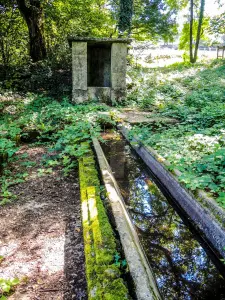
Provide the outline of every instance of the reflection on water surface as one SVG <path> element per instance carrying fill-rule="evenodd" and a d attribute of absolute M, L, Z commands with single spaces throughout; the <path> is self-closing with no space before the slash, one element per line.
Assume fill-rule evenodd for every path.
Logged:
<path fill-rule="evenodd" d="M 102 146 L 109 163 L 116 178 L 128 209 L 130 213 L 149 261 L 154 273 L 160 290 L 164 299 L 225 299 L 225 281 L 219 273 L 206 253 L 195 237 L 189 230 L 180 217 L 158 188 L 151 178 L 144 166 L 130 150 L 130 147 L 122 140 L 112 140 L 105 143 Z"/>

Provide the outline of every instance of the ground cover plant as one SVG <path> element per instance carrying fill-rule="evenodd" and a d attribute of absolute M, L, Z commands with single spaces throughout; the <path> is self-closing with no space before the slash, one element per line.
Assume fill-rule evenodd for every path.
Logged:
<path fill-rule="evenodd" d="M 0 199 L 1 206 L 16 197 L 10 191 L 10 187 L 25 180 L 29 172 L 29 168 L 32 164 L 24 157 L 16 154 L 21 143 L 42 144 L 47 147 L 50 155 L 43 158 L 43 164 L 39 169 L 39 176 L 47 172 L 51 172 L 53 166 L 62 165 L 66 176 L 77 164 L 76 159 L 86 153 L 87 149 L 80 144 L 84 141 L 90 141 L 92 136 L 98 136 L 101 129 L 100 123 L 105 121 L 98 117 L 97 112 L 107 110 L 107 106 L 94 103 L 87 105 L 71 105 L 66 97 L 61 101 L 55 101 L 54 99 L 42 96 L 28 95 L 24 97 L 17 95 L 11 96 L 5 93 L 4 100 L 1 105 L 2 115 L 0 122 L 0 131 L 1 135 L 0 146 L 0 169 L 1 175 L 0 182 L 1 186 Z M 21 159 L 21 168 L 19 172 L 12 171 L 13 162 Z"/>
<path fill-rule="evenodd" d="M 69 197 L 69 193 L 66 193 L 68 187 L 66 182 L 72 181 L 71 189 L 78 178 L 73 178 L 78 166 L 78 158 L 85 156 L 89 149 L 89 145 L 92 136 L 98 136 L 101 130 L 101 126 L 106 122 L 112 122 L 106 117 L 98 117 L 98 111 L 104 111 L 108 109 L 105 105 L 93 103 L 86 105 L 72 105 L 67 98 L 57 101 L 45 96 L 29 94 L 22 96 L 14 93 L 6 92 L 2 94 L 0 128 L 1 137 L 0 144 L 0 206 L 10 203 L 18 198 L 20 210 L 18 217 L 23 213 L 26 216 L 22 218 L 29 224 L 26 214 L 26 207 L 34 197 L 40 210 L 42 205 L 38 199 L 39 195 L 43 201 L 47 213 L 47 200 L 50 196 L 49 202 L 54 208 L 54 201 L 51 202 L 51 194 L 55 192 L 54 198 L 57 204 L 57 189 L 54 185 L 54 179 L 59 185 L 59 190 Z M 23 280 L 19 281 L 13 275 L 9 277 L 10 272 L 7 268 L 7 262 L 9 265 L 10 257 L 8 254 L 5 258 L 0 259 L 0 263 L 5 260 L 3 279 L 0 275 L 0 299 L 5 299 L 11 294 L 25 288 L 25 286 L 31 284 L 36 277 L 29 273 L 29 280 L 25 282 Z M 85 294 L 83 280 L 79 278 L 80 283 L 76 284 L 76 294 Z M 36 184 L 41 180 L 43 180 L 41 184 L 44 194 L 38 192 Z M 6 224 L 2 219 L 1 229 L 4 235 L 5 226 L 10 226 L 11 222 Z M 15 254 L 14 258 L 11 262 L 12 266 L 18 264 L 18 258 Z M 24 224 L 20 222 L 16 225 L 18 233 Z M 57 214 L 58 211 L 45 218 L 46 222 Z M 73 271 L 65 271 L 69 278 Z M 40 159 L 33 159 L 35 154 L 40 155 Z M 26 199 L 26 186 L 29 186 L 28 194 Z M 79 227 L 75 227 L 77 231 L 77 234 L 81 234 Z M 65 219 L 65 215 L 62 211 L 60 217 Z M 62 202 L 62 208 L 69 203 Z M 49 276 L 45 284 L 49 283 L 51 277 Z M 82 249 L 76 252 L 81 256 Z M 38 262 L 33 257 L 34 265 Z M 70 299 L 71 299 L 71 291 L 68 291 Z M 13 210 L 15 204 L 9 207 Z M 82 291 L 79 291 L 79 286 L 82 286 Z M 77 277 L 73 273 L 73 280 Z M 41 223 L 38 218 L 35 222 Z M 20 242 L 16 237 L 14 241 Z M 35 220 L 35 214 L 33 211 L 33 217 Z M 78 205 L 77 212 L 80 214 Z M 37 248 L 39 252 L 40 244 Z M 42 237 L 38 236 L 37 240 Z"/>
<path fill-rule="evenodd" d="M 188 188 L 193 191 L 197 189 L 203 189 L 216 199 L 219 204 L 225 208 L 225 84 L 225 63 L 219 59 L 210 63 L 200 63 L 195 65 L 191 65 L 187 63 L 178 63 L 165 68 L 149 69 L 140 67 L 130 70 L 129 75 L 134 80 L 134 84 L 128 95 L 126 105 L 145 110 L 151 111 L 153 116 L 164 117 L 171 117 L 177 120 L 176 124 L 172 125 L 162 121 L 149 125 L 135 126 L 132 131 L 136 134 L 147 144 L 155 149 L 165 158 L 171 163 L 170 170 L 177 169 L 183 172 L 179 179 Z"/>

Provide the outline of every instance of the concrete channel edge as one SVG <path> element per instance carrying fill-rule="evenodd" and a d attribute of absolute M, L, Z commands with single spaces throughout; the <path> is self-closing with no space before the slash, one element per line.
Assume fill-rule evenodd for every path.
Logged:
<path fill-rule="evenodd" d="M 181 186 L 173 175 L 155 158 L 155 154 L 150 152 L 149 148 L 144 145 L 134 136 L 131 141 L 129 138 L 129 129 L 125 125 L 121 124 L 117 127 L 123 135 L 130 144 L 131 146 L 142 159 L 149 168 L 155 177 L 159 179 L 177 203 L 184 211 L 197 228 L 201 231 L 222 257 L 225 258 L 225 231 L 217 221 L 210 215 L 209 210 L 204 207 L 190 194 Z"/>
<path fill-rule="evenodd" d="M 158 300 L 162 299 L 159 291 L 153 274 L 150 266 L 146 258 L 138 237 L 137 233 L 127 211 L 120 191 L 100 144 L 98 141 L 98 139 L 93 137 L 92 139 L 102 176 L 105 186 L 115 220 L 117 228 L 124 251 L 131 275 L 133 279 L 138 300 Z"/>

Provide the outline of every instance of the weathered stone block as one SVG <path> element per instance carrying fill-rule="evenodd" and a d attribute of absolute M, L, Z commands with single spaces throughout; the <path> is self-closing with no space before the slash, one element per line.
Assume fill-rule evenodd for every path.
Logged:
<path fill-rule="evenodd" d="M 88 96 L 89 100 L 95 100 L 103 102 L 107 104 L 111 104 L 110 98 L 111 98 L 110 88 L 108 87 L 88 87 Z"/>
<path fill-rule="evenodd" d="M 84 90 L 77 89 L 73 90 L 73 102 L 80 103 L 84 103 L 82 102 L 88 101 L 88 94 L 87 90 Z"/>
<path fill-rule="evenodd" d="M 83 69 L 86 70 L 87 68 L 87 56 L 85 55 L 73 55 L 73 59 L 74 69 L 77 70 Z"/>
<path fill-rule="evenodd" d="M 112 43 L 111 56 L 111 72 L 114 73 L 126 73 L 126 62 L 127 50 L 127 46 L 126 44 L 118 43 L 114 43 L 113 45 Z"/>
<path fill-rule="evenodd" d="M 72 62 L 73 68 L 72 72 L 73 82 L 73 99 L 75 99 L 75 95 L 79 95 L 79 100 L 77 101 L 81 101 L 80 94 L 80 92 L 74 92 L 77 90 L 82 90 L 87 91 L 87 43 L 83 42 L 79 43 L 80 42 L 73 42 L 72 47 Z"/>
<path fill-rule="evenodd" d="M 87 55 L 87 42 L 73 42 L 72 45 L 72 51 L 73 55 Z"/>
<path fill-rule="evenodd" d="M 126 76 L 125 78 L 126 74 L 123 72 L 119 73 L 112 73 L 111 76 L 112 85 L 112 89 L 126 89 Z"/>
<path fill-rule="evenodd" d="M 122 57 L 126 57 L 127 55 L 127 44 L 125 43 L 116 43 L 116 42 L 112 44 L 111 56 L 117 57 L 121 56 Z"/>
<path fill-rule="evenodd" d="M 112 104 L 116 104 L 125 100 L 126 96 L 126 91 L 124 90 L 120 90 L 122 89 L 115 90 L 111 89 L 111 100 Z"/>
<path fill-rule="evenodd" d="M 126 89 L 126 63 L 127 49 L 127 45 L 122 43 L 114 43 L 112 44 L 111 55 L 111 81 L 112 91 L 111 96 L 116 94 L 114 90 L 120 90 L 121 88 L 121 93 L 124 94 L 124 90 Z M 116 93 L 118 95 L 118 91 Z M 113 98 L 112 101 L 114 101 Z"/>
<path fill-rule="evenodd" d="M 87 90 L 87 70 L 84 68 L 80 69 L 77 69 L 73 70 L 73 90 L 77 89 L 86 90 Z"/>
<path fill-rule="evenodd" d="M 126 56 L 124 57 L 112 57 L 112 61 L 111 70 L 112 73 L 121 73 L 126 74 L 126 63 L 127 61 Z M 113 63 L 114 62 L 116 63 Z"/>

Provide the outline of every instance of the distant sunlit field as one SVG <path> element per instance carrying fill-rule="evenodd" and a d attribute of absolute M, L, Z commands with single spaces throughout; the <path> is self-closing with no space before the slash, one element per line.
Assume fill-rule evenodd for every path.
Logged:
<path fill-rule="evenodd" d="M 130 53 L 131 54 L 135 57 L 136 63 L 143 65 L 141 66 L 150 67 L 162 67 L 170 65 L 174 63 L 181 62 L 185 61 L 184 60 L 184 50 L 180 50 L 164 46 L 158 47 L 154 49 L 150 45 L 150 47 L 139 44 L 137 44 L 131 48 Z M 199 61 L 209 60 L 216 59 L 217 57 L 217 53 L 216 48 L 208 47 L 204 47 L 206 48 L 199 49 L 198 54 Z M 186 61 L 188 61 L 188 58 L 186 58 Z"/>

